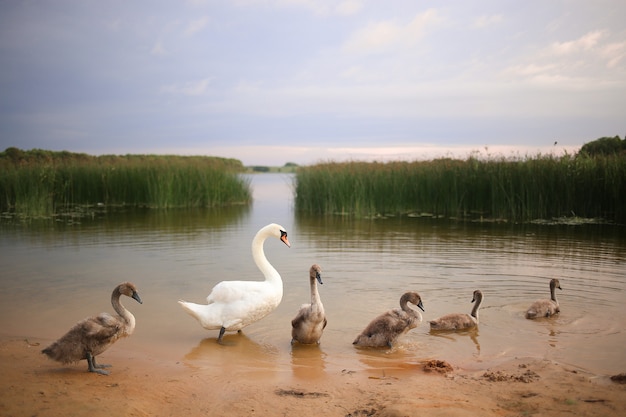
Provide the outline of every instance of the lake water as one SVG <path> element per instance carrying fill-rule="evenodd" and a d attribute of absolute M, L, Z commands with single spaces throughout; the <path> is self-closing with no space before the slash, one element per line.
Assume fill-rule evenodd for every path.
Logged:
<path fill-rule="evenodd" d="M 601 374 L 626 372 L 626 233 L 623 227 L 522 225 L 453 222 L 420 218 L 357 220 L 341 217 L 323 218 L 295 215 L 292 206 L 293 177 L 281 173 L 250 176 L 255 198 L 252 206 L 210 210 L 129 210 L 36 227 L 0 223 L 0 332 L 6 336 L 38 338 L 46 343 L 62 335 L 76 320 L 103 311 L 112 311 L 109 300 L 112 289 L 123 280 L 136 283 L 144 305 L 127 298 L 122 302 L 138 319 L 135 334 L 112 347 L 165 362 L 217 373 L 248 372 L 309 378 L 343 370 L 365 370 L 373 373 L 416 366 L 426 359 L 441 359 L 464 369 L 483 369 L 514 357 L 542 357 Z M 257 230 L 272 221 L 283 225 L 289 233 L 291 249 L 274 239 L 265 242 L 265 253 L 285 281 L 283 302 L 272 314 L 245 329 L 243 334 L 227 333 L 225 346 L 216 344 L 217 331 L 206 331 L 177 305 L 178 298 L 203 304 L 212 287 L 221 280 L 259 280 L 263 278 L 251 259 L 250 242 Z M 392 350 L 355 349 L 351 343 L 357 334 L 379 313 L 398 306 L 399 297 L 407 290 L 419 291 L 424 305 L 424 322 L 400 340 Z M 329 321 L 319 347 L 290 346 L 290 322 L 301 304 L 309 301 L 308 269 L 315 262 L 322 266 L 324 284 L 319 288 Z M 427 321 L 452 312 L 470 312 L 473 289 L 481 289 L 484 295 L 478 330 L 458 333 L 431 333 Z M 549 298 L 549 279 L 558 278 L 563 289 L 557 292 L 562 311 L 557 317 L 533 321 L 524 319 L 525 310 L 536 298 Z"/>

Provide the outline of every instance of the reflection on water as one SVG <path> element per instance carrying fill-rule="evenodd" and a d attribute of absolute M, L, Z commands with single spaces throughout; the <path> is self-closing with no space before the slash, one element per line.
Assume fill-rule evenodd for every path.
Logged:
<path fill-rule="evenodd" d="M 316 344 L 310 345 L 305 345 L 296 343 L 292 345 L 291 354 L 291 363 L 293 376 L 297 378 L 307 380 L 322 377 L 326 375 L 326 354 L 321 346 Z"/>
<path fill-rule="evenodd" d="M 418 344 L 414 343 L 409 340 L 399 340 L 398 344 L 392 348 L 373 348 L 355 347 L 354 352 L 362 368 L 368 371 L 373 377 L 385 377 L 394 371 L 413 369 L 419 367 L 425 358 L 421 351 L 422 347 Z"/>
<path fill-rule="evenodd" d="M 244 332 L 223 335 L 223 344 L 218 344 L 215 338 L 208 338 L 202 339 L 198 345 L 193 348 L 184 356 L 185 364 L 194 368 L 220 370 L 224 373 L 231 373 L 240 367 L 262 371 L 274 370 L 276 366 L 277 349 L 271 345 L 263 344 L 258 343 L 246 336 Z"/>
<path fill-rule="evenodd" d="M 466 337 L 470 339 L 475 346 L 475 351 L 472 355 L 477 359 L 480 355 L 479 331 L 479 327 L 469 328 L 471 329 L 458 330 L 454 331 L 450 330 L 430 330 L 429 335 L 433 337 L 438 338 L 437 337 L 445 339 L 444 343 L 455 343 L 461 340 Z"/>
<path fill-rule="evenodd" d="M 320 218 L 293 214 L 291 175 L 251 175 L 254 205 L 207 210 L 130 210 L 100 213 L 71 224 L 58 222 L 39 227 L 0 223 L 0 331 L 6 335 L 54 340 L 81 318 L 110 309 L 110 292 L 120 281 L 131 280 L 138 286 L 144 305 L 126 304 L 138 320 L 135 335 L 119 343 L 126 349 L 143 352 L 168 361 L 182 361 L 190 367 L 218 372 L 262 372 L 306 379 L 337 372 L 365 369 L 379 376 L 381 370 L 410 369 L 429 359 L 441 359 L 463 368 L 480 369 L 515 356 L 538 356 L 575 365 L 595 372 L 609 373 L 626 368 L 626 310 L 626 235 L 623 228 L 595 225 L 582 227 L 465 223 L 413 218 L 357 220 L 342 217 Z M 180 298 L 203 303 L 213 286 L 221 280 L 258 280 L 264 278 L 251 259 L 250 243 L 257 229 L 273 221 L 286 226 L 292 246 L 288 251 L 277 241 L 266 241 L 265 254 L 284 279 L 284 301 L 271 315 L 245 329 L 243 334 L 226 334 L 227 347 L 216 344 L 217 331 L 205 331 L 176 304 Z M 373 316 L 398 305 L 398 298 L 407 290 L 419 291 L 425 307 L 424 322 L 401 339 L 393 350 L 355 349 L 351 343 Z M 324 285 L 318 287 L 329 320 L 319 346 L 291 346 L 291 321 L 302 304 L 310 301 L 308 270 L 312 263 L 319 263 L 324 271 Z M 431 333 L 427 321 L 452 312 L 470 312 L 469 294 L 480 288 L 486 297 L 481 307 L 479 328 L 470 332 Z M 523 313 L 535 299 L 549 297 L 548 281 L 558 277 L 564 290 L 558 293 L 562 313 L 549 319 L 526 320 Z"/>

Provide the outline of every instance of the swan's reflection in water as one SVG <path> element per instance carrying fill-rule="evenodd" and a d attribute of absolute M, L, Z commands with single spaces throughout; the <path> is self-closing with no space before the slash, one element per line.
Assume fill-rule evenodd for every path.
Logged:
<path fill-rule="evenodd" d="M 391 348 L 355 347 L 355 350 L 358 356 L 359 362 L 366 366 L 368 372 L 372 373 L 374 377 L 386 377 L 390 372 L 394 371 L 413 370 L 421 367 L 421 359 L 417 358 L 415 353 L 420 351 L 420 343 L 404 340 Z"/>
<path fill-rule="evenodd" d="M 274 373 L 277 368 L 278 349 L 273 345 L 257 343 L 242 333 L 237 333 L 224 335 L 222 344 L 217 343 L 216 337 L 206 338 L 202 340 L 184 356 L 184 365 L 197 369 L 218 369 L 224 374 L 232 374 L 254 372 L 260 372 L 265 374 L 269 372 Z"/>
<path fill-rule="evenodd" d="M 306 345 L 297 343 L 293 343 L 291 350 L 291 364 L 293 376 L 304 379 L 309 379 L 322 377 L 326 375 L 326 354 L 318 344 Z"/>
<path fill-rule="evenodd" d="M 480 356 L 480 344 L 478 340 L 479 332 L 479 327 L 472 327 L 474 328 L 459 330 L 435 330 L 431 329 L 428 333 L 432 336 L 442 338 L 447 340 L 450 342 L 456 342 L 467 336 L 473 343 L 476 349 L 474 356 L 476 357 Z"/>

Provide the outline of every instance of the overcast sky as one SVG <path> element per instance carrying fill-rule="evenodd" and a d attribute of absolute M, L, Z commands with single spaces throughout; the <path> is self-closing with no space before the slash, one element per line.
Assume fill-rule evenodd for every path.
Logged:
<path fill-rule="evenodd" d="M 310 164 L 324 160 L 408 160 L 442 156 L 469 156 L 471 151 L 505 156 L 577 150 L 583 143 L 605 136 L 626 135 L 626 0 L 419 1 L 415 0 L 201 0 L 179 1 L 1 0 L 0 5 L 0 151 L 10 146 L 102 154 L 150 153 L 199 154 L 238 158 L 248 165 Z"/>

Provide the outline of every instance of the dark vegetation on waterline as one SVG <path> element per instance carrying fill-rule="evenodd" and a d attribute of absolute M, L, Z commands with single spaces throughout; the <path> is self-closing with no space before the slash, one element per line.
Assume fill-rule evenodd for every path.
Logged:
<path fill-rule="evenodd" d="M 246 172 L 251 173 L 295 173 L 299 167 L 299 165 L 292 162 L 288 162 L 281 167 L 263 166 L 252 166 L 246 167 Z"/>
<path fill-rule="evenodd" d="M 0 153 L 0 209 L 5 215 L 15 215 L 27 218 L 48 217 L 69 211 L 74 211 L 77 207 L 95 205 L 107 207 L 118 206 L 161 208 L 182 208 L 211 207 L 247 203 L 251 201 L 251 191 L 249 182 L 238 174 L 245 170 L 240 160 L 215 157 L 163 155 L 115 155 L 93 156 L 81 153 L 59 152 L 36 149 L 25 151 L 12 147 Z"/>
<path fill-rule="evenodd" d="M 348 215 L 358 217 L 372 217 L 404 215 L 521 222 L 568 217 L 593 219 L 599 221 L 626 223 L 626 140 L 615 138 L 602 138 L 584 145 L 576 155 L 565 154 L 561 156 L 541 155 L 519 158 L 482 158 L 471 156 L 464 160 L 446 158 L 427 161 L 378 163 L 372 162 L 321 163 L 299 169 L 296 174 L 295 208 L 297 212 L 324 215 Z"/>

